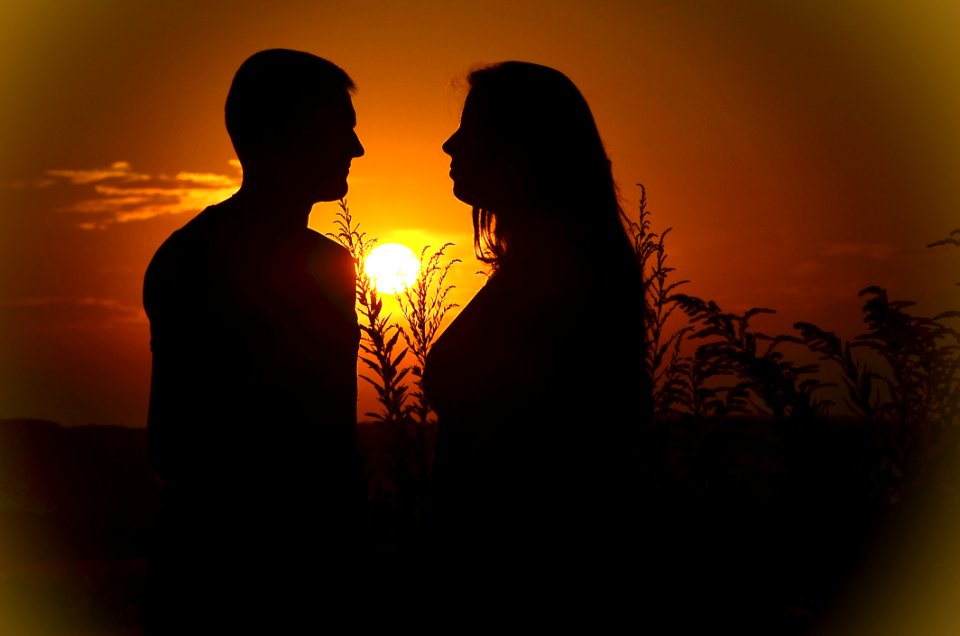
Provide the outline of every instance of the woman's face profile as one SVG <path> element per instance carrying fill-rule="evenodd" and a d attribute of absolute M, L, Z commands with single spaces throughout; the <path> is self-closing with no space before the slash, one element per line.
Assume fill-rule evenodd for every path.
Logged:
<path fill-rule="evenodd" d="M 464 104 L 459 128 L 442 145 L 443 151 L 451 157 L 450 177 L 453 181 L 454 195 L 460 200 L 472 206 L 490 209 L 499 209 L 511 200 L 513 189 L 510 185 L 513 160 L 498 142 L 498 132 L 491 127 L 483 111 L 482 104 L 471 90 Z"/>

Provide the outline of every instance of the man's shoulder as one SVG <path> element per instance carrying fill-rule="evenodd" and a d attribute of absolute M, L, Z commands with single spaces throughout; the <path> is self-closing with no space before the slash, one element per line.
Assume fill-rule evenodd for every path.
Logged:
<path fill-rule="evenodd" d="M 349 250 L 331 238 L 313 230 L 308 230 L 308 239 L 310 243 L 310 252 L 308 262 L 308 269 L 312 277 L 321 285 L 345 289 L 352 299 L 353 289 L 355 282 L 355 262 Z"/>
<path fill-rule="evenodd" d="M 348 259 L 352 258 L 348 249 L 338 242 L 328 236 L 310 228 L 307 228 L 307 235 L 308 239 L 311 243 L 311 250 L 329 253 L 334 258 L 344 258 Z"/>
<path fill-rule="evenodd" d="M 179 228 L 173 231 L 161 245 L 158 251 L 166 249 L 177 248 L 183 248 L 199 241 L 210 232 L 214 206 L 210 206 L 205 209 L 187 221 Z"/>
<path fill-rule="evenodd" d="M 353 265 L 354 261 L 353 257 L 348 249 L 328 236 L 308 228 L 307 235 L 310 246 L 311 261 L 324 266 L 341 268 Z"/>
<path fill-rule="evenodd" d="M 175 275 L 177 271 L 194 267 L 204 256 L 207 251 L 210 240 L 210 214 L 207 208 L 170 234 L 159 246 L 150 260 L 145 275 L 145 284 L 151 285 L 155 280 Z"/>

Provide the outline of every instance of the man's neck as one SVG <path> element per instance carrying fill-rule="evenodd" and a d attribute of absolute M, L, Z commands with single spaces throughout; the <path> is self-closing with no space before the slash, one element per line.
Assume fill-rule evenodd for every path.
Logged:
<path fill-rule="evenodd" d="M 289 191 L 279 188 L 251 184 L 245 180 L 240 189 L 228 200 L 230 205 L 236 209 L 237 213 L 245 217 L 253 224 L 267 228 L 275 228 L 283 231 L 296 230 L 306 228 L 313 203 L 289 195 Z"/>

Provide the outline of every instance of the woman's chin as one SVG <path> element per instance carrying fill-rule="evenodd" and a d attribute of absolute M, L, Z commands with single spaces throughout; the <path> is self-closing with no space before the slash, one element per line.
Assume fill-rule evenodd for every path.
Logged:
<path fill-rule="evenodd" d="M 475 207 L 482 207 L 478 201 L 478 198 L 470 190 L 463 187 L 454 182 L 453 189 L 453 193 L 456 198 L 462 202 Z"/>

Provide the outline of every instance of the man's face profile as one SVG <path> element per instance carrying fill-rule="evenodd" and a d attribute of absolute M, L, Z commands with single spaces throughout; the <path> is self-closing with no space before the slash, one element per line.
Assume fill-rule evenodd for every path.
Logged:
<path fill-rule="evenodd" d="M 355 131 L 356 117 L 349 93 L 345 90 L 334 99 L 315 99 L 314 104 L 304 110 L 291 127 L 282 162 L 287 183 L 303 192 L 312 202 L 333 201 L 343 198 L 347 192 L 347 179 L 352 159 L 363 156 L 364 150 Z"/>

